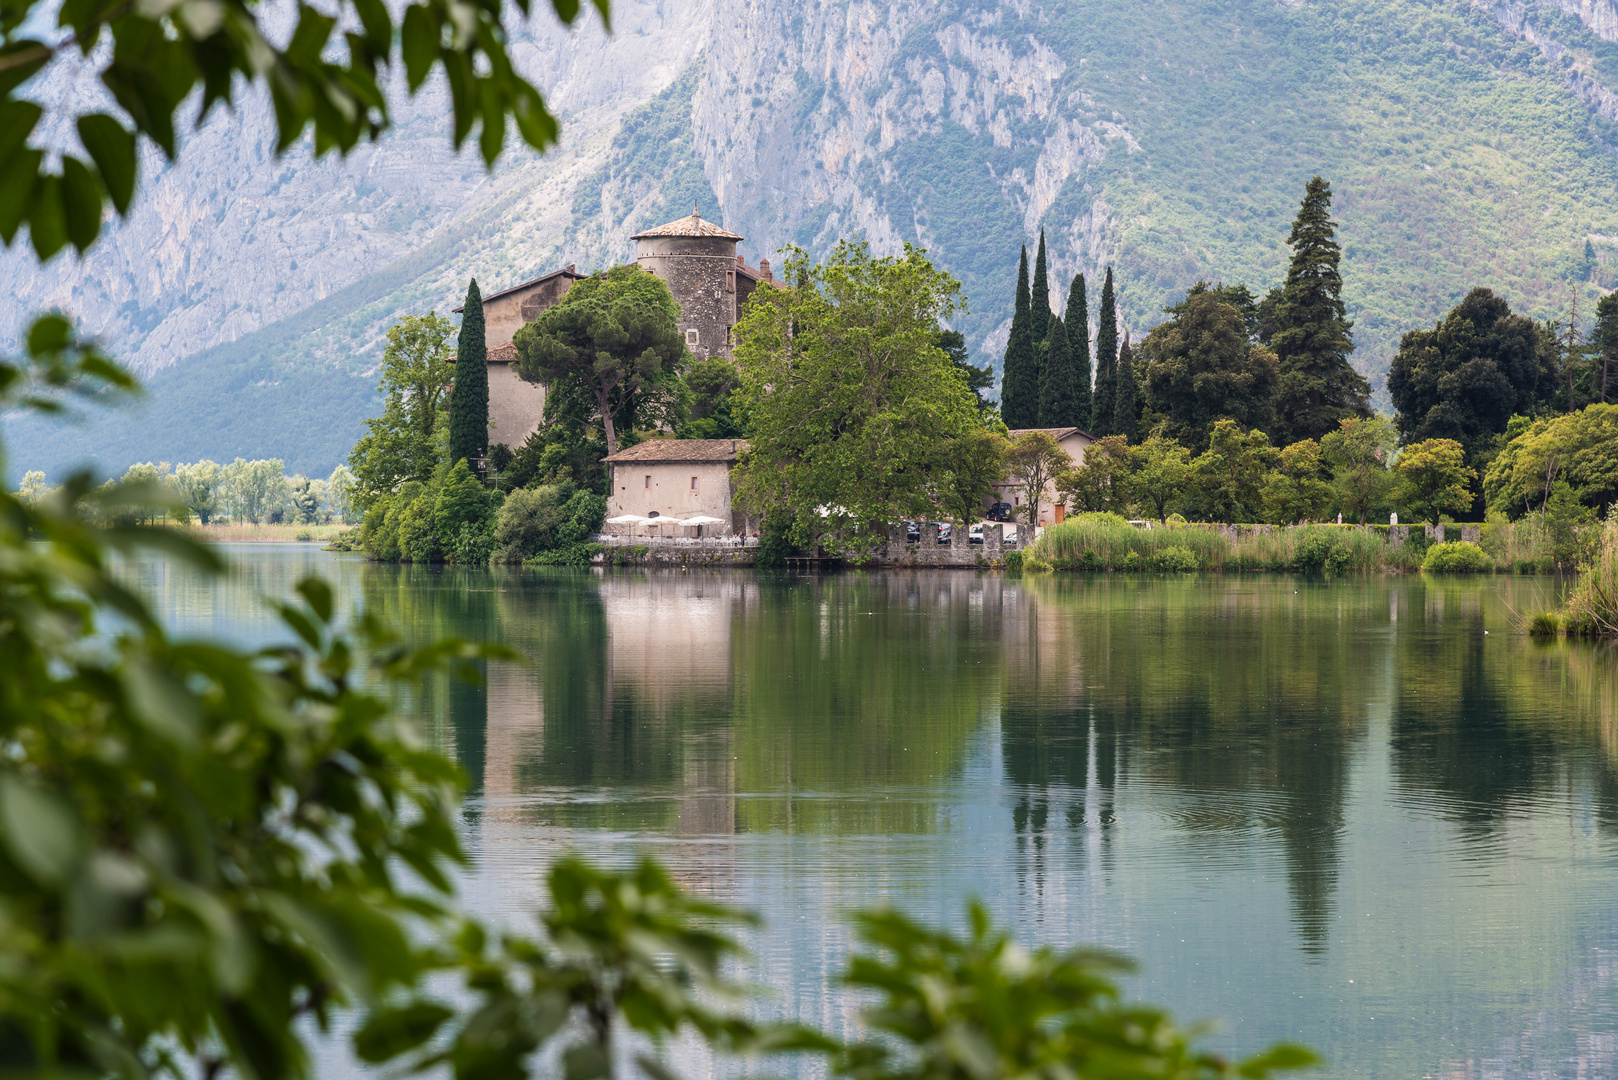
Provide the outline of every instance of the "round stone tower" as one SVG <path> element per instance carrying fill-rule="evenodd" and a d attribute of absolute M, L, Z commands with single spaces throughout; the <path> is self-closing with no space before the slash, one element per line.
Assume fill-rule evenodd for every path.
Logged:
<path fill-rule="evenodd" d="M 635 234 L 637 263 L 660 277 L 668 286 L 682 313 L 678 323 L 690 352 L 699 359 L 714 356 L 730 357 L 731 331 L 737 320 L 739 298 L 744 300 L 759 275 L 740 261 L 736 247 L 743 237 L 702 219 L 695 206 L 691 216 Z M 745 280 L 741 284 L 742 297 L 738 295 L 738 268 Z"/>

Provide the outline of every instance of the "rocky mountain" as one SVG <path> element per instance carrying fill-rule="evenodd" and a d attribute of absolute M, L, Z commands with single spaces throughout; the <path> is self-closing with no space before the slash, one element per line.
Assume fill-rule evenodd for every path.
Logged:
<path fill-rule="evenodd" d="M 312 161 L 305 146 L 277 159 L 262 104 L 212 118 L 169 169 L 155 161 L 133 214 L 82 261 L 64 256 L 41 269 L 20 249 L 0 256 L 0 335 L 10 336 L 39 307 L 65 308 L 150 379 L 145 402 L 97 416 L 76 431 L 26 421 L 9 426 L 9 467 L 59 469 L 86 456 L 112 472 L 135 460 L 283 456 L 291 467 L 326 472 L 343 457 L 376 402 L 372 383 L 383 328 L 400 313 L 456 307 L 471 276 L 488 292 L 572 261 L 588 269 L 629 258 L 635 228 L 688 213 L 692 204 L 746 237 L 749 260 L 794 243 L 821 255 L 841 237 L 863 237 L 881 252 L 917 242 L 963 282 L 972 308 L 961 324 L 981 358 L 999 360 L 1009 322 L 1017 249 L 1046 231 L 1056 280 L 1115 266 L 1122 318 L 1137 336 L 1190 284 L 1202 276 L 1268 288 L 1284 273 L 1286 234 L 1305 180 L 1319 172 L 1334 182 L 1359 367 L 1379 381 L 1403 331 L 1431 322 L 1474 284 L 1489 284 L 1536 317 L 1563 319 L 1574 296 L 1587 314 L 1602 286 L 1618 284 L 1618 3 L 1613 0 L 1065 0 L 901 0 L 887 5 L 854 0 L 622 0 L 609 37 L 596 24 L 569 31 L 539 19 L 521 32 L 520 61 L 564 119 L 564 144 L 545 156 L 516 150 L 492 174 L 447 147 L 444 101 L 431 89 L 401 111 L 395 131 L 347 160 Z M 83 72 L 40 93 L 82 93 Z"/>

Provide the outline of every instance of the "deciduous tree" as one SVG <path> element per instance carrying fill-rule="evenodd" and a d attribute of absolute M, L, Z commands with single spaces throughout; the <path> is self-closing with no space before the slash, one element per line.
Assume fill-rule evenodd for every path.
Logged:
<path fill-rule="evenodd" d="M 937 502 L 945 519 L 964 526 L 979 520 L 989 496 L 1005 478 L 1010 442 L 998 431 L 982 426 L 974 426 L 958 436 L 941 444 L 933 470 Z"/>
<path fill-rule="evenodd" d="M 1063 471 L 1057 481 L 1069 510 L 1088 512 L 1108 511 L 1126 515 L 1135 494 L 1133 486 L 1133 462 L 1126 439 L 1121 435 L 1104 436 L 1086 447 L 1082 462 Z"/>
<path fill-rule="evenodd" d="M 1466 465 L 1464 448 L 1455 440 L 1433 439 L 1411 445 L 1401 452 L 1395 466 L 1399 481 L 1399 497 L 1401 504 L 1415 512 L 1416 516 L 1437 525 L 1445 514 L 1459 514 L 1472 505 L 1471 485 L 1476 478 L 1476 471 Z"/>
<path fill-rule="evenodd" d="M 1397 443 L 1397 434 L 1392 423 L 1380 415 L 1366 419 L 1352 418 L 1339 421 L 1338 429 L 1320 440 L 1322 454 L 1332 471 L 1332 478 L 1340 511 L 1363 524 L 1386 503 L 1393 481 L 1389 468 Z"/>
<path fill-rule="evenodd" d="M 1335 223 L 1331 219 L 1331 187 L 1318 175 L 1308 182 L 1304 199 L 1288 240 L 1293 252 L 1285 282 L 1270 313 L 1269 345 L 1277 357 L 1279 380 L 1275 411 L 1278 430 L 1286 442 L 1322 437 L 1335 429 L 1340 418 L 1369 416 L 1367 381 L 1352 368 L 1348 358 L 1354 348 L 1344 305 L 1339 267 L 1341 250 L 1335 239 Z"/>
<path fill-rule="evenodd" d="M 623 265 L 574 283 L 560 301 L 514 335 L 518 374 L 527 381 L 546 384 L 554 395 L 572 390 L 592 406 L 595 420 L 601 424 L 609 457 L 620 447 L 617 425 L 625 398 L 651 387 L 662 374 L 677 374 L 688 356 L 677 326 L 679 309 L 664 281 L 634 265 Z"/>
<path fill-rule="evenodd" d="M 800 547 L 820 542 L 859 556 L 896 521 L 928 517 L 937 512 L 938 499 L 932 470 L 944 448 L 983 424 L 961 373 L 938 343 L 938 324 L 961 309 L 960 285 L 912 246 L 896 257 L 873 257 L 865 243 L 843 242 L 819 265 L 798 248 L 789 249 L 785 276 L 790 288 L 759 291 L 733 332 L 734 352 L 742 382 L 736 393 L 749 423 L 750 444 L 734 474 L 736 503 L 754 515 L 786 514 Z"/>
<path fill-rule="evenodd" d="M 179 495 L 202 525 L 208 525 L 221 504 L 221 491 L 224 481 L 223 469 L 218 463 L 205 459 L 196 463 L 182 464 L 176 468 L 174 482 Z"/>
<path fill-rule="evenodd" d="M 424 316 L 406 316 L 387 330 L 378 388 L 385 398 L 382 415 L 366 421 L 367 431 L 350 453 L 349 466 L 355 478 L 354 502 L 362 512 L 406 480 L 424 480 L 431 476 L 442 454 L 438 441 L 445 398 L 454 374 L 449 358 L 448 342 L 455 325 L 431 312 Z"/>
<path fill-rule="evenodd" d="M 1264 519 L 1264 488 L 1278 455 L 1265 432 L 1256 429 L 1245 430 L 1232 419 L 1220 419 L 1214 423 L 1209 434 L 1208 448 L 1192 462 L 1192 484 L 1200 514 L 1204 520 L 1232 523 L 1253 522 Z"/>
<path fill-rule="evenodd" d="M 1165 520 L 1170 506 L 1178 504 L 1184 494 L 1190 478 L 1191 459 L 1189 450 L 1179 443 L 1160 435 L 1154 435 L 1139 446 L 1130 449 L 1129 456 L 1133 468 L 1132 485 L 1137 497 L 1150 507 L 1157 521 Z"/>
<path fill-rule="evenodd" d="M 1292 524 L 1300 522 L 1322 520 L 1328 514 L 1335 493 L 1328 479 L 1319 444 L 1311 438 L 1291 444 L 1281 449 L 1275 468 L 1266 482 L 1264 500 L 1270 522 L 1276 524 Z"/>
<path fill-rule="evenodd" d="M 1054 437 L 1042 430 L 1035 429 L 1026 431 L 1012 441 L 1006 461 L 1006 476 L 1013 480 L 1022 492 L 1022 509 L 1030 526 L 1038 525 L 1039 503 L 1054 493 L 1053 482 L 1073 465 L 1071 459 Z"/>

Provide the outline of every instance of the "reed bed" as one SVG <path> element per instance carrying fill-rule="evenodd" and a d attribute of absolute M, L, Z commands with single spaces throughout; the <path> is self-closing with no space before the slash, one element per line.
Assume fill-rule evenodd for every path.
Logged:
<path fill-rule="evenodd" d="M 1618 521 L 1610 520 L 1603 527 L 1599 545 L 1593 557 L 1586 563 L 1569 596 L 1562 614 L 1562 624 L 1569 635 L 1600 637 L 1618 637 Z"/>
<path fill-rule="evenodd" d="M 335 539 L 346 530 L 354 528 L 340 523 L 308 525 L 284 523 L 280 524 L 243 522 L 190 526 L 187 531 L 196 539 L 206 542 L 303 542 L 324 543 Z"/>
<path fill-rule="evenodd" d="M 1037 564 L 1060 570 L 1105 571 L 1198 570 L 1296 572 L 1337 574 L 1419 569 L 1427 544 L 1418 531 L 1400 549 L 1394 549 L 1384 534 L 1376 530 L 1324 525 L 1242 532 L 1234 541 L 1211 525 L 1170 525 L 1144 529 L 1100 517 L 1078 518 L 1047 528 L 1030 548 L 1027 556 Z"/>

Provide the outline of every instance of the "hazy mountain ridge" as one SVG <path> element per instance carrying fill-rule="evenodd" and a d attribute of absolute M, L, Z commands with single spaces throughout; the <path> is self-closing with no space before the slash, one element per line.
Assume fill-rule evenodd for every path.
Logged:
<path fill-rule="evenodd" d="M 1262 0 L 1060 5 L 964 0 L 889 4 L 757 0 L 749 6 L 620 4 L 616 33 L 530 29 L 523 57 L 567 122 L 564 145 L 548 156 L 513 153 L 492 176 L 445 146 L 442 104 L 430 96 L 402 111 L 398 131 L 342 164 L 268 155 L 268 123 L 250 107 L 196 136 L 181 164 L 146 186 L 136 216 L 82 264 L 63 259 L 39 271 L 19 252 L 0 258 L 0 281 L 25 300 L 4 314 L 12 325 L 43 304 L 66 306 L 146 372 L 189 358 L 153 383 L 154 402 L 136 419 L 98 426 L 77 442 L 117 469 L 133 458 L 276 454 L 308 469 L 330 468 L 359 431 L 381 329 L 400 312 L 453 307 L 473 274 L 488 292 L 570 261 L 590 269 L 630 257 L 629 232 L 698 204 L 746 237 L 750 261 L 793 241 L 820 255 L 842 235 L 862 236 L 884 252 L 916 241 L 963 282 L 973 310 L 961 325 L 985 359 L 1003 350 L 1017 249 L 1045 226 L 1056 280 L 1116 265 L 1123 317 L 1137 337 L 1181 290 L 1203 275 L 1268 288 L 1284 272 L 1287 230 L 1305 179 L 1320 171 L 1335 181 L 1360 368 L 1379 380 L 1403 331 L 1431 322 L 1473 284 L 1494 284 L 1517 306 L 1543 317 L 1563 313 L 1587 236 L 1599 250 L 1598 281 L 1615 285 L 1618 173 L 1612 150 L 1618 97 L 1618 4 L 1611 0 L 1487 3 L 1458 0 Z M 70 457 L 46 429 L 14 437 L 16 468 Z"/>

